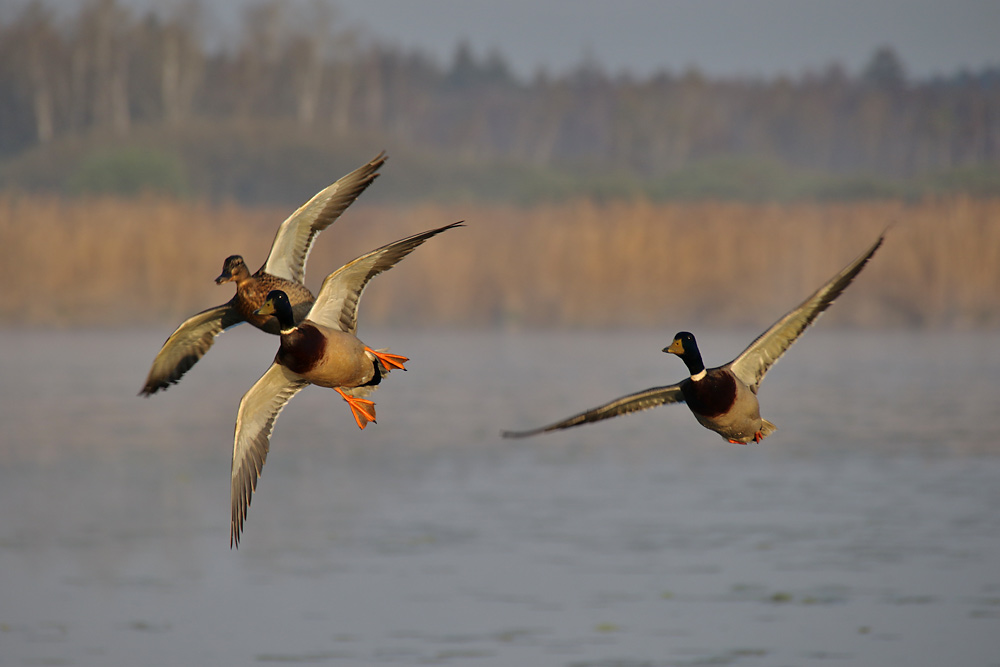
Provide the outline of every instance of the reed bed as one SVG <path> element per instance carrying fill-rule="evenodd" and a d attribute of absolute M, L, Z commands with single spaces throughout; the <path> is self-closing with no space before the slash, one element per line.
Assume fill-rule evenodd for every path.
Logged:
<path fill-rule="evenodd" d="M 891 223 L 888 241 L 844 301 L 826 317 L 847 326 L 980 328 L 1000 326 L 1000 201 L 958 197 L 917 202 L 758 204 L 575 201 L 529 207 L 472 204 L 392 206 L 368 205 L 363 198 L 318 239 L 308 265 L 307 284 L 315 291 L 327 273 L 365 251 L 415 232 L 463 219 L 468 226 L 431 240 L 391 272 L 376 279 L 364 295 L 363 326 L 476 327 L 663 327 L 672 330 L 700 325 L 763 326 L 773 321 L 863 250 Z M 5 287 L 0 309 L 1 326 L 170 326 L 198 310 L 224 302 L 232 295 L 232 285 L 215 286 L 225 256 L 242 253 L 253 270 L 263 262 L 278 224 L 292 210 L 157 199 L 75 198 L 0 194 L 1 278 Z"/>

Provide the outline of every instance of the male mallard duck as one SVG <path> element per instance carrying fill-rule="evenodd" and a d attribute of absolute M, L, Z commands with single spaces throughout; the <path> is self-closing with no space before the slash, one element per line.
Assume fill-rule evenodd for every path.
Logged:
<path fill-rule="evenodd" d="M 691 373 L 689 378 L 668 386 L 656 387 L 625 396 L 562 421 L 536 429 L 517 432 L 505 431 L 503 437 L 523 437 L 602 420 L 666 404 L 686 402 L 699 423 L 735 444 L 747 444 L 751 441 L 759 442 L 777 428 L 772 423 L 761 418 L 757 396 L 758 387 L 769 369 L 817 318 L 846 288 L 860 272 L 884 241 L 884 232 L 870 248 L 794 309 L 781 318 L 732 361 L 719 367 L 706 370 L 694 336 L 688 332 L 680 332 L 663 352 L 679 355 Z"/>
<path fill-rule="evenodd" d="M 364 287 L 374 276 L 389 269 L 431 237 L 463 224 L 458 222 L 405 238 L 377 249 L 354 260 L 327 276 L 313 305 L 304 319 L 296 325 L 291 304 L 283 290 L 271 291 L 258 311 L 260 315 L 275 315 L 280 327 L 280 347 L 271 366 L 242 398 L 237 415 L 233 453 L 231 497 L 232 505 L 231 543 L 237 546 L 250 501 L 269 449 L 269 437 L 279 413 L 293 396 L 308 384 L 332 388 L 347 402 L 360 429 L 376 419 L 373 402 L 364 398 L 375 390 L 384 375 L 393 369 L 404 369 L 405 357 L 371 349 L 356 337 L 358 307 Z"/>
<path fill-rule="evenodd" d="M 229 302 L 194 315 L 181 324 L 166 341 L 155 358 L 140 394 L 148 396 L 177 382 L 210 348 L 219 334 L 231 327 L 246 321 L 267 333 L 278 334 L 278 323 L 274 317 L 254 314 L 272 289 L 281 289 L 289 296 L 296 321 L 302 319 L 313 303 L 314 297 L 303 283 L 307 258 L 317 235 L 332 224 L 344 211 L 379 175 L 377 171 L 387 159 L 383 151 L 369 162 L 322 190 L 285 220 L 279 227 L 264 265 L 255 273 L 251 275 L 242 257 L 234 254 L 225 260 L 222 272 L 216 279 L 217 284 L 231 281 L 237 284 L 236 294 Z"/>

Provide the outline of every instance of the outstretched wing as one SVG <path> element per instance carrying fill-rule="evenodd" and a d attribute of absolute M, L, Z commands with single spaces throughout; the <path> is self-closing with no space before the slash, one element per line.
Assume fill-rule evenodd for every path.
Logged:
<path fill-rule="evenodd" d="M 139 395 L 149 396 L 162 389 L 167 389 L 172 384 L 177 382 L 212 346 L 216 337 L 225 330 L 244 321 L 230 302 L 226 304 L 202 311 L 186 320 L 168 337 L 155 358 Z"/>
<path fill-rule="evenodd" d="M 356 332 L 358 307 L 364 288 L 373 277 L 389 269 L 427 240 L 447 230 L 464 225 L 461 221 L 420 233 L 386 245 L 355 259 L 327 276 L 306 318 L 318 324 L 353 334 Z"/>
<path fill-rule="evenodd" d="M 242 398 L 239 408 L 236 422 L 232 466 L 231 497 L 231 545 L 237 547 L 250 502 L 269 449 L 269 438 L 278 415 L 290 399 L 309 383 L 273 362 L 270 367 Z"/>
<path fill-rule="evenodd" d="M 313 243 L 317 235 L 332 224 L 344 211 L 379 175 L 377 171 L 387 158 L 383 151 L 370 161 L 319 192 L 290 216 L 280 225 L 263 268 L 267 273 L 299 283 L 304 283 L 306 262 Z"/>
<path fill-rule="evenodd" d="M 625 396 L 598 407 L 589 410 L 559 422 L 538 428 L 524 431 L 503 431 L 502 436 L 508 438 L 520 438 L 556 430 L 564 429 L 583 424 L 590 423 L 644 410 L 667 404 L 684 402 L 684 398 L 680 388 L 680 382 L 672 385 L 652 388 Z"/>
<path fill-rule="evenodd" d="M 801 335 L 840 295 L 861 271 L 883 242 L 885 235 L 884 231 L 874 244 L 794 309 L 789 312 L 762 334 L 729 364 L 732 371 L 756 393 L 757 387 L 769 369 Z"/>

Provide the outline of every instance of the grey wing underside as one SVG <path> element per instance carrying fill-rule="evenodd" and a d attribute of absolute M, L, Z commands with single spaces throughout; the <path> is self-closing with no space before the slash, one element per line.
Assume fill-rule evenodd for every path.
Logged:
<path fill-rule="evenodd" d="M 209 349 L 213 345 L 215 338 L 225 330 L 244 321 L 231 302 L 205 310 L 187 319 L 166 340 L 154 360 L 144 385 L 138 394 L 148 396 L 177 382 Z"/>
<path fill-rule="evenodd" d="M 745 349 L 738 357 L 728 364 L 732 371 L 756 393 L 759 384 L 769 369 L 792 345 L 801 335 L 839 296 L 861 271 L 883 242 L 884 232 L 874 244 L 794 309 L 787 313 Z"/>
<path fill-rule="evenodd" d="M 232 465 L 231 498 L 231 546 L 239 547 L 239 540 L 250 502 L 269 449 L 269 438 L 278 415 L 292 397 L 309 383 L 276 363 L 272 363 L 269 369 L 247 392 L 241 400 L 236 421 Z"/>
<path fill-rule="evenodd" d="M 455 227 L 463 226 L 461 221 L 423 232 L 386 245 L 353 260 L 326 277 L 307 318 L 318 324 L 353 334 L 356 333 L 358 308 L 364 288 L 373 277 L 389 269 L 430 238 Z"/>
<path fill-rule="evenodd" d="M 524 431 L 504 431 L 501 436 L 509 438 L 519 438 L 604 420 L 622 415 L 641 411 L 662 405 L 684 402 L 684 398 L 680 388 L 680 383 L 672 385 L 652 388 L 625 396 L 598 407 L 586 411 L 559 422 L 538 428 Z"/>
<path fill-rule="evenodd" d="M 304 282 L 306 264 L 310 250 L 317 235 L 331 225 L 379 175 L 377 171 L 387 158 L 383 151 L 370 161 L 322 190 L 285 220 L 279 227 L 262 270 L 273 275 L 300 283 Z"/>

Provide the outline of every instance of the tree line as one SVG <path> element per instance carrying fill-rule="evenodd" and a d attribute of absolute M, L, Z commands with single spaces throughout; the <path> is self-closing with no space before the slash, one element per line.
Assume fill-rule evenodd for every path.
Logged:
<path fill-rule="evenodd" d="M 195 123 L 280 122 L 336 137 L 367 131 L 384 138 L 383 146 L 399 145 L 475 161 L 507 162 L 545 167 L 571 164 L 623 170 L 648 177 L 667 174 L 691 163 L 721 156 L 746 156 L 776 160 L 792 167 L 839 173 L 875 173 L 898 178 L 1000 162 L 1000 65 L 921 80 L 910 78 L 900 57 L 891 48 L 878 49 L 862 72 L 850 73 L 837 64 L 791 77 L 713 79 L 694 69 L 678 72 L 665 69 L 646 77 L 607 73 L 598 62 L 585 59 L 572 71 L 555 75 L 541 70 L 528 80 L 513 75 L 501 52 L 478 53 L 469 43 L 458 44 L 451 62 L 443 64 L 418 51 L 406 51 L 340 25 L 334 4 L 319 1 L 293 9 L 278 0 L 265 0 L 245 10 L 237 37 L 222 47 L 207 45 L 205 16 L 197 0 L 179 4 L 170 13 L 136 13 L 117 0 L 81 1 L 74 15 L 57 14 L 48 2 L 34 0 L 4 19 L 0 29 L 0 157 L 16 155 L 34 147 L 97 131 L 126 139 L 139 127 L 183 128 Z"/>

